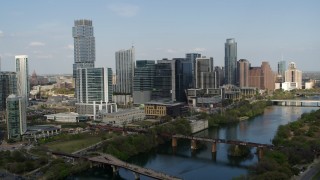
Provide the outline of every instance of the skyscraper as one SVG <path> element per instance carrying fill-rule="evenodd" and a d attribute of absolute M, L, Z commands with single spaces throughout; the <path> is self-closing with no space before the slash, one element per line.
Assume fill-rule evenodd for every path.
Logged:
<path fill-rule="evenodd" d="M 249 87 L 249 72 L 250 64 L 248 60 L 244 59 L 240 59 L 237 64 L 238 76 L 238 81 L 237 85 L 238 84 L 240 88 L 245 87 Z"/>
<path fill-rule="evenodd" d="M 9 95 L 6 101 L 7 107 L 6 111 L 7 113 L 7 131 L 8 139 L 15 139 L 19 140 L 24 133 L 25 133 L 27 129 L 26 120 L 25 101 L 22 98 L 12 94 L 13 95 Z"/>
<path fill-rule="evenodd" d="M 186 57 L 187 62 L 190 62 L 191 63 L 192 79 L 192 87 L 195 88 L 196 86 L 196 73 L 195 69 L 196 65 L 196 58 L 200 58 L 201 56 L 201 54 L 197 53 L 188 53 L 187 52 Z"/>
<path fill-rule="evenodd" d="M 134 104 L 143 104 L 150 101 L 151 99 L 151 93 L 153 88 L 153 84 L 155 71 L 155 61 L 153 60 L 137 60 L 136 63 L 135 73 L 134 75 L 133 92 L 133 96 Z"/>
<path fill-rule="evenodd" d="M 6 99 L 9 95 L 13 94 L 17 94 L 17 74 L 14 72 L 0 72 L 0 111 L 5 111 L 6 109 Z"/>
<path fill-rule="evenodd" d="M 73 32 L 74 44 L 74 56 L 73 73 L 73 77 L 76 78 L 76 73 L 78 68 L 90 68 L 94 67 L 95 59 L 95 40 L 93 28 L 91 20 L 80 19 L 82 20 L 75 20 L 74 23 L 74 27 L 72 28 Z"/>
<path fill-rule="evenodd" d="M 278 65 L 277 69 L 278 67 L 277 72 L 279 76 L 280 74 L 282 79 L 281 82 L 284 82 L 285 78 L 286 65 L 286 61 L 280 61 L 279 63 L 278 61 Z"/>
<path fill-rule="evenodd" d="M 237 43 L 236 43 L 234 38 L 229 38 L 231 39 L 227 39 L 225 45 L 225 84 L 229 84 L 236 85 L 237 75 Z"/>
<path fill-rule="evenodd" d="M 106 110 L 107 113 L 116 111 L 116 107 L 114 103 L 111 103 L 112 99 L 112 68 L 79 68 L 77 74 L 77 80 L 79 87 L 77 94 L 78 103 L 76 105 L 78 114 L 93 116 L 94 119 L 97 113 L 102 110 Z"/>
<path fill-rule="evenodd" d="M 17 92 L 18 96 L 22 96 L 21 97 L 26 104 L 27 107 L 28 105 L 28 101 L 30 89 L 29 81 L 28 64 L 28 56 L 26 55 L 17 55 L 16 57 L 15 55 L 16 64 L 17 82 Z"/>
<path fill-rule="evenodd" d="M 259 89 L 264 90 L 273 91 L 275 88 L 275 75 L 272 70 L 268 62 L 264 61 L 263 63 L 262 61 L 261 67 L 250 67 L 249 74 L 249 86 L 251 87 L 255 87 Z"/>
<path fill-rule="evenodd" d="M 132 48 L 131 48 L 127 50 L 122 50 L 118 51 L 115 53 L 116 67 L 116 83 L 117 81 L 116 89 L 116 93 L 124 95 L 132 95 L 133 89 L 133 79 L 134 75 L 135 59 L 135 50 L 133 46 Z"/>

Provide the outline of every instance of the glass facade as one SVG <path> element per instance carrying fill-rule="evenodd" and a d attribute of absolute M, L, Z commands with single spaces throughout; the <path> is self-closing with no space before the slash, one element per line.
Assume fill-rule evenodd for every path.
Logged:
<path fill-rule="evenodd" d="M 122 50 L 118 51 L 115 53 L 116 67 L 116 93 L 121 94 L 127 94 L 132 95 L 133 89 L 133 79 L 134 75 L 135 59 L 135 50 L 133 46 L 132 48 L 131 48 L 127 50 Z"/>
<path fill-rule="evenodd" d="M 16 73 L 14 72 L 0 72 L 0 111 L 5 111 L 6 109 L 6 98 L 11 94 L 17 94 L 17 82 Z"/>
<path fill-rule="evenodd" d="M 237 43 L 236 43 L 234 38 L 230 38 L 232 39 L 227 39 L 225 45 L 225 84 L 229 84 L 236 85 L 237 77 Z"/>
<path fill-rule="evenodd" d="M 23 121 L 25 121 L 24 116 L 23 118 L 22 113 L 26 113 L 21 111 L 23 104 L 24 104 L 21 97 L 17 97 L 16 95 L 9 95 L 6 101 L 7 105 L 7 131 L 8 139 L 20 139 L 20 138 L 23 133 Z"/>
<path fill-rule="evenodd" d="M 187 62 L 190 62 L 191 63 L 192 79 L 192 88 L 195 88 L 196 86 L 196 73 L 195 69 L 196 65 L 196 58 L 200 58 L 201 56 L 201 54 L 197 53 L 188 53 L 187 52 L 186 57 Z"/>

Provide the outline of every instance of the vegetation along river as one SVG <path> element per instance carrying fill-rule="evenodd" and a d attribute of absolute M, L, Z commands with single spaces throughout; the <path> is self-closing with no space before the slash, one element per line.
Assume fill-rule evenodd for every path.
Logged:
<path fill-rule="evenodd" d="M 190 141 L 186 140 L 179 140 L 177 149 L 174 153 L 171 146 L 171 142 L 168 142 L 159 146 L 155 149 L 147 153 L 143 153 L 133 157 L 128 162 L 159 171 L 185 179 L 228 179 L 248 173 L 247 166 L 255 164 L 258 160 L 257 155 L 253 153 L 257 150 L 254 148 L 251 149 L 251 156 L 244 158 L 237 158 L 228 156 L 228 145 L 224 144 L 217 144 L 217 152 L 214 156 L 211 152 L 211 144 L 203 144 L 197 151 L 192 152 L 190 148 Z M 315 107 L 298 107 L 272 106 L 265 109 L 264 114 L 261 115 L 249 120 L 243 121 L 239 123 L 217 128 L 211 128 L 195 134 L 197 136 L 204 136 L 212 138 L 229 139 L 271 144 L 271 142 L 277 130 L 278 126 L 297 120 L 301 115 L 303 113 L 318 109 Z M 111 170 L 96 168 L 94 168 L 84 172 L 71 179 L 134 179 L 134 176 L 132 172 L 122 169 L 119 170 L 119 175 L 113 176 Z M 150 179 L 147 177 L 141 176 L 141 179 Z"/>

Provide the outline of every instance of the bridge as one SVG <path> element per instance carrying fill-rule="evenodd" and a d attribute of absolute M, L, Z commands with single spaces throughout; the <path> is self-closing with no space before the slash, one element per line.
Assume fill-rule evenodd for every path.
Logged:
<path fill-rule="evenodd" d="M 191 149 L 193 150 L 197 149 L 197 142 L 207 142 L 212 143 L 212 153 L 216 153 L 217 151 L 216 144 L 219 143 L 229 144 L 239 146 L 239 145 L 251 147 L 256 147 L 257 149 L 259 159 L 260 158 L 262 158 L 263 154 L 263 149 L 265 148 L 269 149 L 273 149 L 275 146 L 271 144 L 266 144 L 250 142 L 245 141 L 233 140 L 219 139 L 203 137 L 190 136 L 182 135 L 178 135 L 180 134 L 176 135 L 172 135 L 172 146 L 173 148 L 177 147 L 177 140 L 180 139 L 186 139 L 191 140 Z"/>
<path fill-rule="evenodd" d="M 314 107 L 320 107 L 320 100 L 307 100 L 299 99 L 295 99 L 293 100 L 271 100 L 271 101 L 274 105 L 291 106 L 297 106 Z"/>
<path fill-rule="evenodd" d="M 117 175 L 119 168 L 123 168 L 132 171 L 135 177 L 135 179 L 140 179 L 140 175 L 142 175 L 156 179 L 167 180 L 180 180 L 180 178 L 179 178 L 156 171 L 151 169 L 145 168 L 122 161 L 109 154 L 106 154 L 100 153 L 100 155 L 93 157 L 86 157 L 74 154 L 70 154 L 61 152 L 52 152 L 51 151 L 52 155 L 59 156 L 76 159 L 83 159 L 91 162 L 91 167 L 94 165 L 98 166 L 102 166 L 107 165 L 111 166 L 113 170 L 113 173 Z"/>

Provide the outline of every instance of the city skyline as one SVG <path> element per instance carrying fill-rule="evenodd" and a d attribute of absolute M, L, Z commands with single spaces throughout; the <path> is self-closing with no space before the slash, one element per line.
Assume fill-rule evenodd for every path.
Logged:
<path fill-rule="evenodd" d="M 38 74 L 59 73 L 65 73 L 72 74 L 72 65 L 74 61 L 73 52 L 73 39 L 70 32 L 75 19 L 92 19 L 95 28 L 96 48 L 96 67 L 110 67 L 115 70 L 115 62 L 114 53 L 120 49 L 126 49 L 134 44 L 136 51 L 136 60 L 142 59 L 155 60 L 185 57 L 185 53 L 198 53 L 215 59 L 215 65 L 224 66 L 224 39 L 235 38 L 238 45 L 238 52 L 237 59 L 247 59 L 254 66 L 260 65 L 262 61 L 269 61 L 273 71 L 277 71 L 277 63 L 283 58 L 287 63 L 294 61 L 302 71 L 318 71 L 317 66 L 313 66 L 319 61 L 320 54 L 319 35 L 320 25 L 316 21 L 320 14 L 317 10 L 320 5 L 318 1 L 279 1 L 258 2 L 251 0 L 240 1 L 204 1 L 199 2 L 185 1 L 163 1 L 159 2 L 141 1 L 113 1 L 103 2 L 77 1 L 77 8 L 71 9 L 75 1 L 59 1 L 24 2 L 12 1 L 3 2 L 0 8 L 0 19 L 2 23 L 0 27 L 0 45 L 1 71 L 14 71 L 14 56 L 18 54 L 27 54 L 29 58 L 29 69 L 32 73 L 34 69 Z"/>

